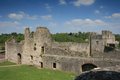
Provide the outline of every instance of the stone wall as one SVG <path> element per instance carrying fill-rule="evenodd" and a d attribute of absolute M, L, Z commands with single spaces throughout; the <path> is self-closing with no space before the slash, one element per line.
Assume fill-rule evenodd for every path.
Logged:
<path fill-rule="evenodd" d="M 89 54 L 89 50 L 90 52 L 89 48 L 90 50 L 89 46 L 90 48 L 89 43 L 82 43 L 68 42 L 54 42 L 53 41 L 52 46 L 51 50 L 52 49 L 51 51 L 54 51 L 50 53 L 51 55 L 51 53 L 55 55 L 62 55 L 75 56 L 82 56 L 87 57 Z M 62 52 L 59 53 L 55 53 L 61 51 L 63 52 L 61 53 Z M 50 50 L 49 49 L 49 51 L 50 51 Z M 54 52 L 55 51 L 57 52 Z M 47 53 L 47 52 L 46 51 L 46 53 Z M 65 53 L 65 54 L 64 55 L 64 53 Z"/>
<path fill-rule="evenodd" d="M 104 47 L 105 47 L 102 39 L 92 39 L 91 42 L 91 56 L 97 54 L 95 53 L 99 52 L 103 53 L 104 51 Z"/>
<path fill-rule="evenodd" d="M 44 50 L 45 48 L 46 43 L 48 46 L 51 46 L 52 40 L 51 35 L 48 29 L 47 28 L 39 27 L 38 27 L 35 32 L 30 32 L 29 28 L 26 28 L 25 33 L 25 42 L 23 50 L 23 54 L 22 63 L 25 64 L 38 65 L 39 67 L 40 63 L 41 61 L 42 63 L 42 60 L 41 55 L 46 51 Z"/>
<path fill-rule="evenodd" d="M 22 51 L 23 43 L 24 42 L 18 43 L 14 40 L 16 39 L 12 39 L 11 41 L 5 43 L 5 48 L 6 52 L 5 57 L 6 59 L 13 62 L 18 63 L 18 54 L 22 54 L 23 49 Z"/>
<path fill-rule="evenodd" d="M 112 33 L 111 31 L 102 31 L 102 38 L 104 41 L 104 43 L 107 47 L 107 44 L 115 44 L 116 43 L 115 38 L 115 37 Z"/>
<path fill-rule="evenodd" d="M 102 67 L 100 68 L 106 67 L 119 65 L 120 61 L 120 60 L 117 60 L 105 58 L 90 58 L 76 57 L 61 56 L 56 55 L 56 57 L 54 54 L 54 56 L 46 54 L 44 55 L 43 56 L 43 64 L 44 68 L 54 69 L 61 70 L 69 72 L 72 72 L 78 74 L 82 72 L 82 65 L 87 64 L 96 65 L 98 67 Z M 53 67 L 53 63 L 56 63 L 56 68 Z"/>
<path fill-rule="evenodd" d="M 104 53 L 106 48 L 105 49 L 106 46 L 111 48 L 115 48 L 118 44 L 118 43 L 115 39 L 115 37 L 112 33 L 111 31 L 105 31 L 107 30 L 103 31 L 102 30 L 102 34 L 91 34 L 91 38 L 90 36 L 91 40 L 90 38 L 91 42 L 90 40 L 91 47 L 90 45 L 91 50 L 91 54 L 94 55 L 95 54 L 96 56 L 96 53 Z"/>
<path fill-rule="evenodd" d="M 25 38 L 23 47 L 22 60 L 22 64 L 31 64 L 31 56 L 29 56 L 33 54 L 33 45 L 32 47 L 33 43 L 33 40 L 31 36 L 31 33 L 28 27 L 27 29 L 26 27 L 24 37 Z"/>
<path fill-rule="evenodd" d="M 69 50 L 65 50 L 58 48 L 46 48 L 45 53 L 46 54 L 53 55 L 64 56 L 68 56 L 75 57 L 73 56 L 82 57 L 88 57 L 88 54 L 84 52 L 70 51 L 71 50 L 67 51 Z"/>
<path fill-rule="evenodd" d="M 99 58 L 108 58 L 112 59 L 110 58 L 120 59 L 120 51 L 114 50 L 115 51 L 101 53 L 99 52 L 97 52 L 91 56 L 96 58 L 98 57 Z"/>

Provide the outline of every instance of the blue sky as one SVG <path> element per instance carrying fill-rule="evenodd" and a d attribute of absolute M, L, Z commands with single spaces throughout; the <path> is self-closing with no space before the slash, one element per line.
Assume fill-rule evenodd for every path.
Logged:
<path fill-rule="evenodd" d="M 102 30 L 109 30 L 113 32 L 113 33 L 117 33 L 120 34 L 120 0 L 0 0 L 0 33 L 4 33 L 19 32 L 21 33 L 24 32 L 24 28 L 26 27 L 30 27 L 33 31 L 37 28 L 35 27 L 42 26 L 47 27 L 50 31 L 51 33 L 68 32 L 76 32 L 80 31 L 85 32 L 89 32 L 93 31 L 95 32 L 99 32 Z"/>

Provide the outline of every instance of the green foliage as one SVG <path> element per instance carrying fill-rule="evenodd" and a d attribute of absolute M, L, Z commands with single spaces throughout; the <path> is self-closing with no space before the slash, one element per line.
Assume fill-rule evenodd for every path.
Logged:
<path fill-rule="evenodd" d="M 87 33 L 77 32 L 79 33 L 62 33 L 52 34 L 53 41 L 54 40 L 60 42 L 79 42 L 79 43 L 83 42 L 87 42 L 86 39 L 88 39 L 89 34 Z M 0 43 L 5 43 L 5 41 L 11 39 L 11 37 L 13 37 L 19 42 L 24 39 L 24 38 L 23 34 L 19 34 L 21 33 L 17 34 L 16 32 L 14 32 L 10 34 L 1 34 L 0 37 Z M 31 35 L 31 37 L 33 33 L 32 31 Z"/>
<path fill-rule="evenodd" d="M 5 42 L 6 40 L 10 38 L 9 34 L 1 34 L 0 37 L 0 42 L 1 44 Z"/>
<path fill-rule="evenodd" d="M 8 40 L 12 39 L 13 36 L 15 38 L 17 42 L 19 42 L 24 39 L 24 35 L 20 33 L 18 34 L 15 32 L 14 32 L 10 34 L 1 34 L 0 37 L 0 51 L 3 50 L 5 50 L 5 42 Z"/>
<path fill-rule="evenodd" d="M 0 37 L 0 45 L 1 43 L 4 47 L 3 43 L 4 45 L 5 41 L 9 40 L 12 36 L 13 37 L 19 42 L 24 39 L 23 33 L 22 35 L 21 33 L 17 34 L 16 32 L 14 32 L 10 34 L 1 34 Z"/>
<path fill-rule="evenodd" d="M 53 34 L 52 36 L 53 40 L 57 41 L 58 42 L 79 42 L 77 43 L 89 42 L 85 40 L 88 40 L 89 36 L 89 34 L 87 33 L 77 32 L 79 33 L 61 33 Z"/>
<path fill-rule="evenodd" d="M 17 42 L 19 42 L 24 39 L 24 35 L 20 33 L 18 34 L 17 34 L 16 38 Z"/>
<path fill-rule="evenodd" d="M 55 70 L 43 69 L 37 69 L 36 67 L 23 65 L 24 66 L 9 67 L 0 67 L 0 80 L 74 80 L 75 75 L 71 73 L 68 73 L 60 71 Z"/>

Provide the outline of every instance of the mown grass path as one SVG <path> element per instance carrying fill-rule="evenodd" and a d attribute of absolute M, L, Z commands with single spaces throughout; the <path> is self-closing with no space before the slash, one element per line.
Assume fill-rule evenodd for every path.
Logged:
<path fill-rule="evenodd" d="M 1 67 L 10 67 L 19 66 L 21 65 L 7 65 L 3 66 L 0 66 Z"/>
<path fill-rule="evenodd" d="M 71 73 L 64 72 L 56 70 L 43 69 L 39 69 L 33 66 L 21 65 L 4 65 L 6 66 L 1 66 L 0 69 L 0 80 L 74 80 L 75 75 Z"/>
<path fill-rule="evenodd" d="M 0 62 L 0 67 L 3 66 L 15 65 L 17 64 L 7 61 L 3 60 L 4 61 Z"/>

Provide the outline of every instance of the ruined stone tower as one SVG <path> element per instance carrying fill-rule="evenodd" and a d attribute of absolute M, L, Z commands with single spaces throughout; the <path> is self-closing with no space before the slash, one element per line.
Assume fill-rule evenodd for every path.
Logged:
<path fill-rule="evenodd" d="M 105 49 L 110 49 L 110 51 L 113 47 L 114 48 L 119 44 L 118 41 L 115 40 L 115 36 L 113 35 L 111 31 L 104 30 L 103 32 L 102 30 L 102 35 L 95 33 L 91 35 L 91 52 L 93 55 L 100 52 L 101 53 L 103 53 L 107 50 Z"/>
<path fill-rule="evenodd" d="M 22 60 L 23 64 L 30 64 L 33 65 L 31 64 L 41 65 L 39 63 L 43 62 L 42 59 L 42 55 L 44 54 L 45 50 L 45 46 L 48 45 L 46 46 L 51 46 L 52 42 L 51 35 L 48 29 L 43 27 L 37 27 L 37 28 L 35 32 L 30 32 L 29 28 L 26 28 L 25 31 L 25 39 L 23 49 L 23 58 L 22 56 L 23 59 Z"/>
<path fill-rule="evenodd" d="M 116 44 L 115 37 L 112 33 L 113 32 L 107 31 L 102 31 L 102 38 L 104 41 L 104 45 L 107 46 L 111 44 Z"/>

